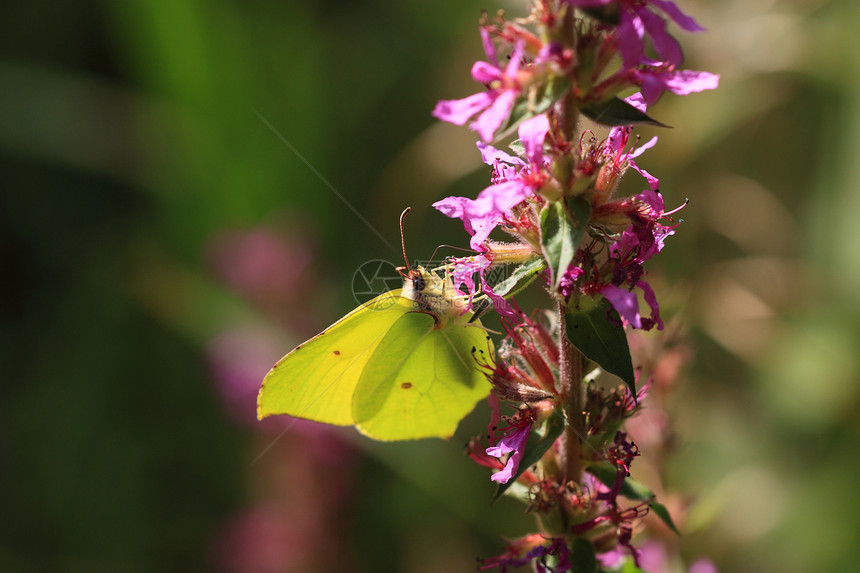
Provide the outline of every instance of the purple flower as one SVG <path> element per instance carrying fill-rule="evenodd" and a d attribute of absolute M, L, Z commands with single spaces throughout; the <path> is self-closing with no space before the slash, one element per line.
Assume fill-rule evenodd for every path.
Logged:
<path fill-rule="evenodd" d="M 644 273 L 643 264 L 663 249 L 666 238 L 675 233 L 674 226 L 663 225 L 659 220 L 664 219 L 671 220 L 669 216 L 681 209 L 684 205 L 669 212 L 664 212 L 664 200 L 657 190 L 647 189 L 641 193 L 620 203 L 601 207 L 608 211 L 613 209 L 619 212 L 626 212 L 632 222 L 622 234 L 620 240 L 610 246 L 611 280 L 608 284 L 602 286 L 599 291 L 613 306 L 619 313 L 624 321 L 636 328 L 649 330 L 656 325 L 659 329 L 663 329 L 663 322 L 659 314 L 659 307 L 656 296 L 648 283 L 641 279 Z M 640 289 L 651 311 L 650 319 L 640 317 L 637 295 L 631 290 L 635 288 Z"/>
<path fill-rule="evenodd" d="M 584 273 L 584 271 L 581 267 L 571 264 L 564 273 L 559 282 L 559 291 L 567 301 L 573 293 L 576 282 Z"/>
<path fill-rule="evenodd" d="M 564 0 L 569 4 L 583 8 L 597 8 L 617 3 L 619 11 L 619 22 L 617 28 L 617 44 L 622 56 L 624 67 L 629 68 L 639 65 L 644 56 L 644 47 L 645 35 L 649 36 L 654 50 L 662 60 L 675 65 L 681 65 L 683 55 L 680 45 L 666 30 L 666 21 L 655 12 L 660 11 L 667 16 L 681 28 L 687 31 L 694 32 L 705 30 L 693 18 L 685 14 L 670 0 Z"/>
<path fill-rule="evenodd" d="M 563 573 L 572 569 L 569 559 L 569 550 L 563 538 L 548 538 L 540 534 L 533 534 L 510 541 L 504 554 L 481 560 L 480 570 L 498 568 L 501 573 L 505 573 L 510 568 L 519 568 L 531 563 L 535 571 L 539 573 Z M 556 560 L 555 566 L 547 565 L 547 556 L 554 556 Z"/>
<path fill-rule="evenodd" d="M 597 554 L 597 558 L 599 562 L 603 567 L 614 570 L 620 568 L 624 561 L 627 553 L 626 548 L 621 545 L 617 545 L 611 550 L 604 553 Z"/>
<path fill-rule="evenodd" d="M 689 573 L 718 573 L 718 570 L 716 566 L 710 559 L 704 557 L 698 559 L 691 565 L 689 569 Z"/>
<path fill-rule="evenodd" d="M 537 191 L 545 181 L 546 177 L 541 171 L 543 164 L 543 146 L 545 137 L 549 129 L 549 123 L 546 115 L 540 115 L 523 122 L 519 127 L 520 140 L 525 148 L 529 165 L 517 158 L 512 157 L 489 146 L 478 144 L 485 162 L 491 160 L 494 169 L 493 184 L 480 192 L 475 200 L 462 197 L 449 197 L 437 202 L 432 205 L 447 216 L 462 219 L 466 231 L 471 235 L 470 246 L 477 251 L 486 251 L 484 243 L 493 229 L 500 224 L 511 209 Z"/>
<path fill-rule="evenodd" d="M 495 311 L 501 316 L 513 321 L 520 319 L 518 312 L 510 302 L 503 296 L 496 294 L 483 276 L 481 278 L 482 292 L 492 301 Z"/>
<path fill-rule="evenodd" d="M 635 293 L 620 288 L 614 285 L 610 284 L 603 288 L 600 292 L 612 305 L 618 312 L 621 317 L 634 328 L 641 329 L 642 325 L 641 317 L 639 313 L 639 306 L 638 299 Z"/>
<path fill-rule="evenodd" d="M 674 227 L 661 224 L 659 220 L 665 218 L 683 208 L 684 204 L 668 213 L 664 211 L 665 205 L 662 195 L 657 191 L 650 188 L 633 197 L 634 201 L 638 203 L 634 224 L 625 232 L 626 236 L 621 239 L 629 253 L 636 249 L 635 257 L 637 262 L 643 263 L 662 250 L 667 237 L 675 234 Z"/>
<path fill-rule="evenodd" d="M 457 290 L 465 290 L 468 296 L 467 301 L 467 308 L 472 309 L 472 299 L 479 293 L 473 276 L 477 273 L 483 281 L 483 273 L 490 266 L 492 262 L 486 255 L 481 254 L 473 256 L 457 258 L 450 258 L 445 266 L 450 269 L 448 274 L 452 282 Z"/>
<path fill-rule="evenodd" d="M 458 125 L 463 125 L 476 114 L 480 114 L 470 127 L 478 133 L 483 141 L 491 142 L 496 131 L 508 117 L 516 99 L 520 95 L 522 88 L 518 75 L 526 43 L 522 40 L 516 42 L 510 60 L 504 68 L 498 66 L 489 36 L 489 31 L 481 30 L 486 55 L 493 63 L 479 61 L 474 64 L 471 71 L 473 79 L 488 86 L 489 90 L 458 100 L 443 100 L 438 102 L 431 114 L 439 119 Z"/>
<path fill-rule="evenodd" d="M 659 180 L 643 169 L 638 166 L 634 160 L 657 143 L 657 136 L 653 137 L 647 142 L 637 148 L 628 149 L 628 145 L 633 128 L 632 126 L 620 126 L 611 129 L 607 138 L 600 148 L 600 154 L 603 165 L 596 185 L 604 200 L 609 197 L 619 177 L 623 174 L 627 167 L 631 167 L 645 177 L 652 189 L 657 189 L 659 185 Z M 648 109 L 641 93 L 635 93 L 624 100 L 644 113 Z"/>
<path fill-rule="evenodd" d="M 485 450 L 488 455 L 499 458 L 511 453 L 504 468 L 491 476 L 491 480 L 504 484 L 508 482 L 516 473 L 525 452 L 525 448 L 534 419 L 530 410 L 523 410 L 515 417 L 508 420 L 510 426 L 504 430 L 502 436 L 495 445 L 490 447 Z"/>
<path fill-rule="evenodd" d="M 493 262 L 489 255 L 481 254 L 474 256 L 459 258 L 451 258 L 447 264 L 451 269 L 449 274 L 455 287 L 460 291 L 464 287 L 467 294 L 467 308 L 472 310 L 474 297 L 481 293 L 491 300 L 497 313 L 511 320 L 519 320 L 519 313 L 504 297 L 495 293 L 485 277 L 485 272 Z M 475 273 L 479 275 L 480 287 L 476 283 L 474 277 Z"/>
<path fill-rule="evenodd" d="M 668 65 L 664 63 L 646 60 L 649 64 L 629 71 L 629 76 L 641 89 L 644 100 L 649 105 L 654 103 L 665 90 L 678 95 L 687 95 L 717 88 L 721 76 L 704 71 L 684 70 L 676 70 L 674 65 Z"/>

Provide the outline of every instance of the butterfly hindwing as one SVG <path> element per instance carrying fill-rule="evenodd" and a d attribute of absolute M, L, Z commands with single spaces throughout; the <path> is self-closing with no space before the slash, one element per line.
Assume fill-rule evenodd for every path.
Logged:
<path fill-rule="evenodd" d="M 477 325 L 468 325 L 468 316 L 457 317 L 442 325 L 426 312 L 410 312 L 397 319 L 370 357 L 357 384 L 353 400 L 353 417 L 357 427 L 362 433 L 379 440 L 396 440 L 432 437 L 451 437 L 460 421 L 489 392 L 489 383 L 472 356 L 472 348 L 488 348 L 485 331 Z"/>

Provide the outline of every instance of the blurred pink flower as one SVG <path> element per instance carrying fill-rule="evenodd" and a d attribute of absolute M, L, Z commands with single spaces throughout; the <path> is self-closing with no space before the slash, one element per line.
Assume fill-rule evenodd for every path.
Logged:
<path fill-rule="evenodd" d="M 232 573 L 282 573 L 288 571 L 299 571 L 298 566 L 306 557 L 306 548 L 314 542 L 300 523 L 290 524 L 283 514 L 270 507 L 259 507 L 242 511 L 229 519 L 215 539 L 212 556 L 216 570 Z"/>
<path fill-rule="evenodd" d="M 222 231 L 211 238 L 207 247 L 208 260 L 218 276 L 238 292 L 255 300 L 279 300 L 296 298 L 304 288 L 303 275 L 314 257 L 314 247 L 306 232 L 296 232 L 282 236 L 263 227 L 247 230 Z"/>
<path fill-rule="evenodd" d="M 228 417 L 237 423 L 258 426 L 256 411 L 256 397 L 263 379 L 272 366 L 284 353 L 284 345 L 278 336 L 261 328 L 237 328 L 222 332 L 209 341 L 206 348 L 206 354 L 216 388 L 224 404 Z M 268 426 L 271 419 L 281 428 L 289 419 L 281 417 L 270 417 L 263 421 Z"/>

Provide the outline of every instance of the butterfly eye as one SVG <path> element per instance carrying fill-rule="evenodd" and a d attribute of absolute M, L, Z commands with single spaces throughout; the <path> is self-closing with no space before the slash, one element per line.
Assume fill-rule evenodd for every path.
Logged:
<path fill-rule="evenodd" d="M 416 292 L 420 293 L 424 291 L 426 287 L 426 282 L 423 277 L 419 275 L 420 276 L 416 276 L 412 279 L 413 281 L 413 287 Z"/>

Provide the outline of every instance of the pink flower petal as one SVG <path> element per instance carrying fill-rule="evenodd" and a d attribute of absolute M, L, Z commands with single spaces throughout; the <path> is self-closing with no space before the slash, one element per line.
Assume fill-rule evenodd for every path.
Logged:
<path fill-rule="evenodd" d="M 486 92 L 482 92 L 459 100 L 442 100 L 437 103 L 432 113 L 433 116 L 441 120 L 457 125 L 463 125 L 474 115 L 490 106 L 493 100 L 490 94 Z"/>
<path fill-rule="evenodd" d="M 693 18 L 685 14 L 672 2 L 668 0 L 650 0 L 652 4 L 658 7 L 681 28 L 690 32 L 696 32 L 706 30 L 698 24 Z"/>
<path fill-rule="evenodd" d="M 482 280 L 482 291 L 493 303 L 494 309 L 499 315 L 514 321 L 520 320 L 519 316 L 508 301 L 502 296 L 495 293 L 492 289 L 489 284 Z"/>
<path fill-rule="evenodd" d="M 481 27 L 480 32 L 483 47 L 488 60 L 498 67 L 498 61 L 496 56 L 495 49 L 489 30 L 487 28 Z"/>
<path fill-rule="evenodd" d="M 644 51 L 642 42 L 644 37 L 644 26 L 641 19 L 625 11 L 621 11 L 620 20 L 617 28 L 616 43 L 618 49 L 622 56 L 623 62 L 625 67 L 629 68 L 637 66 L 644 55 Z"/>
<path fill-rule="evenodd" d="M 659 55 L 661 59 L 674 65 L 680 65 L 683 59 L 683 53 L 680 45 L 677 40 L 666 31 L 666 22 L 659 16 L 645 8 L 639 8 L 635 11 L 643 23 L 646 31 L 651 38 L 652 43 L 655 52 Z"/>
<path fill-rule="evenodd" d="M 515 46 L 505 71 L 505 77 L 510 81 L 514 80 L 521 64 L 525 46 L 524 40 L 518 40 Z"/>
<path fill-rule="evenodd" d="M 686 95 L 703 91 L 715 89 L 718 87 L 720 76 L 709 72 L 689 70 L 679 70 L 674 72 L 670 72 L 665 75 L 664 85 L 666 90 L 679 95 Z"/>
<path fill-rule="evenodd" d="M 638 281 L 636 286 L 643 291 L 644 299 L 651 309 L 651 317 L 657 326 L 658 330 L 663 330 L 664 324 L 659 313 L 659 305 L 655 293 L 648 283 L 644 281 Z"/>
<path fill-rule="evenodd" d="M 508 482 L 516 472 L 525 452 L 525 448 L 532 425 L 531 423 L 526 423 L 511 433 L 505 436 L 494 446 L 490 447 L 485 450 L 488 455 L 499 458 L 509 453 L 513 452 L 509 458 L 504 468 L 491 476 L 491 480 L 504 484 Z"/>
<path fill-rule="evenodd" d="M 613 306 L 625 320 L 635 328 L 641 328 L 642 325 L 638 307 L 638 300 L 635 293 L 630 292 L 612 285 L 608 285 L 599 291 Z"/>
<path fill-rule="evenodd" d="M 526 156 L 532 164 L 539 166 L 543 164 L 544 143 L 546 135 L 549 130 L 549 120 L 545 114 L 540 114 L 521 123 L 518 129 L 520 140 L 525 149 Z"/>
<path fill-rule="evenodd" d="M 489 84 L 494 81 L 502 80 L 502 72 L 495 66 L 486 62 L 478 61 L 473 64 L 471 71 L 471 74 L 474 80 L 484 84 Z"/>
<path fill-rule="evenodd" d="M 524 166 L 525 162 L 520 158 L 513 156 L 490 145 L 486 144 L 479 140 L 476 144 L 481 154 L 482 160 L 487 165 L 493 166 L 498 162 L 502 162 L 511 165 L 517 165 Z"/>
<path fill-rule="evenodd" d="M 492 104 L 481 114 L 477 120 L 472 123 L 471 128 L 477 132 L 483 141 L 488 142 L 492 141 L 496 131 L 507 118 L 513 105 L 517 95 L 516 90 L 506 90 L 496 97 Z"/>
<path fill-rule="evenodd" d="M 432 206 L 447 216 L 453 218 L 462 218 L 465 212 L 466 204 L 471 202 L 470 199 L 462 197 L 448 197 L 432 204 Z"/>
<path fill-rule="evenodd" d="M 624 101 L 629 104 L 633 106 L 643 113 L 647 111 L 647 105 L 641 93 L 638 92 L 624 99 Z"/>

